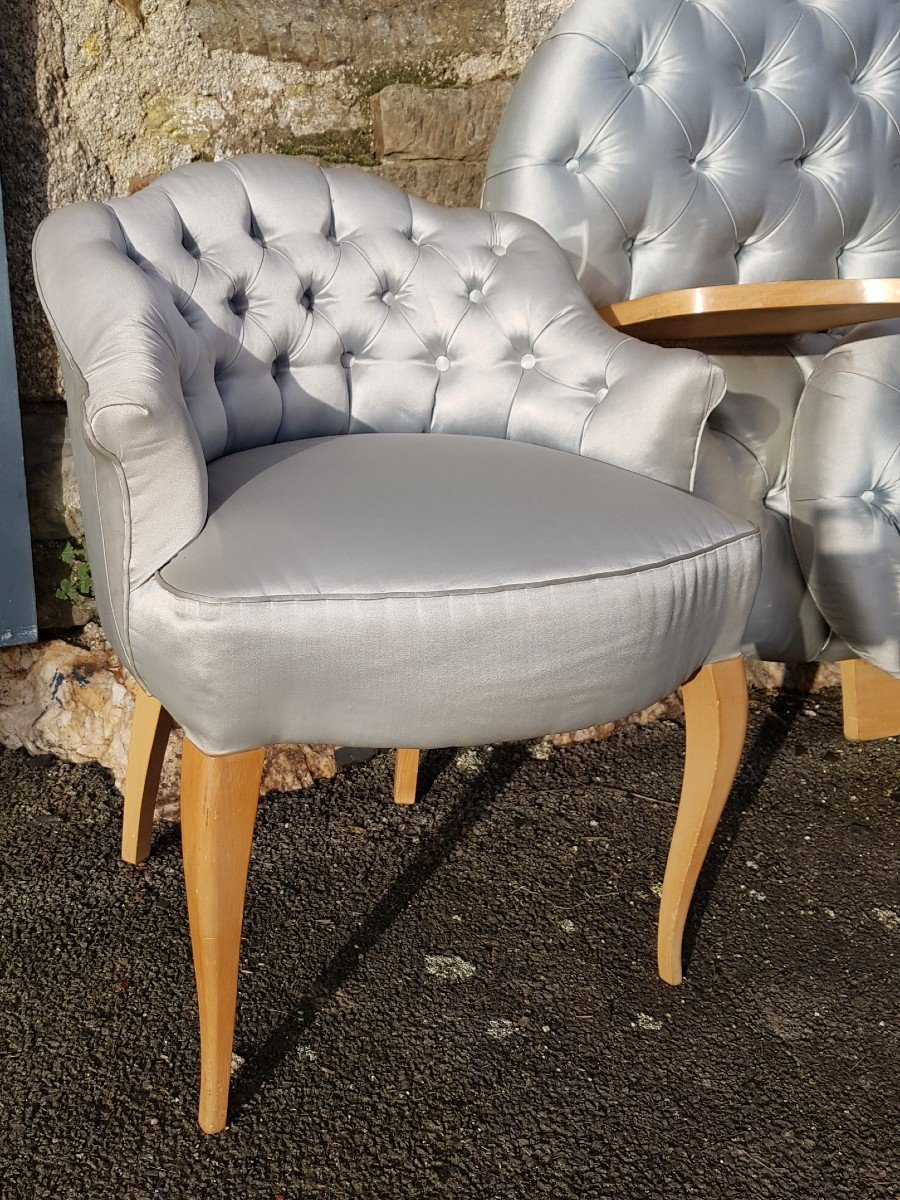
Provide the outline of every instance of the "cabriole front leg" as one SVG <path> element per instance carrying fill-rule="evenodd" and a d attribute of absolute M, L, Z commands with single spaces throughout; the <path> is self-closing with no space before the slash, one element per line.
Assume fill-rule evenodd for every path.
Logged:
<path fill-rule="evenodd" d="M 736 658 L 705 666 L 682 687 L 686 726 L 686 752 L 682 791 L 662 887 L 658 934 L 658 971 L 665 983 L 678 984 L 682 981 L 682 937 L 694 888 L 740 763 L 748 721 L 748 696 L 743 658 Z"/>

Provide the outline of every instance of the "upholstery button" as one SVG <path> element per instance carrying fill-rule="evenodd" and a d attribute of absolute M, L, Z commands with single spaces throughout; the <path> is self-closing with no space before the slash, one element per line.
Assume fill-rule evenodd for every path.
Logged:
<path fill-rule="evenodd" d="M 634 86 L 640 86 L 644 80 L 644 73 L 637 69 L 636 71 L 629 73 L 628 77 Z"/>
<path fill-rule="evenodd" d="M 449 359 L 444 355 L 440 355 L 435 359 L 434 364 L 438 371 L 443 372 L 449 368 L 450 364 Z"/>
<path fill-rule="evenodd" d="M 576 156 L 568 160 L 565 164 L 566 170 L 572 173 L 579 173 L 581 169 L 580 161 Z"/>
<path fill-rule="evenodd" d="M 300 297 L 300 305 L 305 309 L 311 309 L 313 306 L 313 300 L 311 295 L 307 289 Z"/>
<path fill-rule="evenodd" d="M 348 351 L 341 354 L 340 360 L 341 366 L 346 369 L 351 367 L 355 361 L 355 357 L 353 353 Z"/>
<path fill-rule="evenodd" d="M 477 288 L 474 288 L 469 291 L 468 297 L 471 302 L 475 304 L 480 303 L 483 298 L 483 294 L 481 290 Z"/>
<path fill-rule="evenodd" d="M 383 293 L 381 299 L 384 304 L 390 307 L 395 303 L 396 298 L 394 293 L 388 290 Z"/>
<path fill-rule="evenodd" d="M 875 500 L 875 492 L 872 490 L 865 490 L 861 495 L 861 499 L 867 503 L 872 504 Z"/>
<path fill-rule="evenodd" d="M 627 238 L 623 244 L 623 248 L 627 253 L 631 253 L 633 249 L 634 245 L 634 238 Z"/>
<path fill-rule="evenodd" d="M 530 369 L 534 367 L 536 362 L 535 356 L 531 353 L 527 353 L 520 359 L 520 364 L 523 369 Z"/>
<path fill-rule="evenodd" d="M 798 169 L 802 169 L 807 161 L 806 156 L 801 156 L 796 159 L 794 164 Z"/>
<path fill-rule="evenodd" d="M 498 244 L 492 247 L 492 251 L 496 256 L 501 257 L 506 254 L 506 247 L 502 245 Z"/>
<path fill-rule="evenodd" d="M 248 306 L 246 297 L 241 294 L 236 293 L 229 299 L 228 303 L 232 312 L 239 316 L 244 314 L 247 310 Z"/>

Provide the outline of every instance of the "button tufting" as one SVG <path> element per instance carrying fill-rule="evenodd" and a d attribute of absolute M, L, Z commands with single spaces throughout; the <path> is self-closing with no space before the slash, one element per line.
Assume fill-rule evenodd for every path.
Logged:
<path fill-rule="evenodd" d="M 434 364 L 438 371 L 444 372 L 449 368 L 450 364 L 449 359 L 444 355 L 440 355 L 435 359 Z"/>
<path fill-rule="evenodd" d="M 480 303 L 483 299 L 483 294 L 481 290 L 477 288 L 474 288 L 468 292 L 468 297 L 471 302 L 475 304 Z"/>
<path fill-rule="evenodd" d="M 313 297 L 307 289 L 300 297 L 300 305 L 305 309 L 312 309 L 313 305 Z"/>
<path fill-rule="evenodd" d="M 565 166 L 567 171 L 571 173 L 579 173 L 581 169 L 580 161 L 576 156 L 566 161 Z"/>
<path fill-rule="evenodd" d="M 230 297 L 228 303 L 231 310 L 234 314 L 240 316 L 246 313 L 248 306 L 246 297 L 242 294 L 236 294 Z"/>
<path fill-rule="evenodd" d="M 623 243 L 623 250 L 630 254 L 633 249 L 634 245 L 634 238 L 627 238 Z"/>
<path fill-rule="evenodd" d="M 389 307 L 394 305 L 396 298 L 395 294 L 389 290 L 383 293 L 381 297 L 382 302 Z"/>
<path fill-rule="evenodd" d="M 861 495 L 861 499 L 867 503 L 872 504 L 875 500 L 875 492 L 872 490 L 865 490 Z"/>
<path fill-rule="evenodd" d="M 638 70 L 629 73 L 628 77 L 634 86 L 640 86 L 644 80 L 644 75 L 642 71 Z"/>
<path fill-rule="evenodd" d="M 496 256 L 501 257 L 505 255 L 507 251 L 505 246 L 498 244 L 492 247 L 492 251 Z"/>
<path fill-rule="evenodd" d="M 520 360 L 520 364 L 523 369 L 530 369 L 534 367 L 536 363 L 536 360 L 534 355 L 530 353 L 526 353 Z"/>
<path fill-rule="evenodd" d="M 346 351 L 341 354 L 340 360 L 341 366 L 348 370 L 355 362 L 355 356 L 352 352 Z"/>

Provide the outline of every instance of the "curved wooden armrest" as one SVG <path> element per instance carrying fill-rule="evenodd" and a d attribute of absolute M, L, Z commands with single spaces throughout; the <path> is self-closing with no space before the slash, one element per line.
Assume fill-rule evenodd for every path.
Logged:
<path fill-rule="evenodd" d="M 611 326 L 651 340 L 685 340 L 752 335 L 773 335 L 809 332 L 900 316 L 900 278 L 878 279 L 805 280 L 703 287 L 664 292 L 598 307 L 597 312 Z"/>

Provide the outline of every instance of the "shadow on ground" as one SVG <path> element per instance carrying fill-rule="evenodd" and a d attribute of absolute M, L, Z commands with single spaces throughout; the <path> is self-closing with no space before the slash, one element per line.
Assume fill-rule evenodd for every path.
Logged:
<path fill-rule="evenodd" d="M 607 742 L 554 749 L 533 745 L 425 755 L 421 801 L 410 811 L 390 804 L 390 756 L 382 754 L 298 795 L 271 797 L 260 808 L 245 928 L 231 1126 L 218 1138 L 206 1139 L 194 1125 L 197 1060 L 193 989 L 176 829 L 159 828 L 148 868 L 138 871 L 116 860 L 119 801 L 103 771 L 0 753 L 0 1194 L 4 1200 L 170 1197 L 174 1200 L 427 1199 L 720 1200 L 875 1200 L 895 1192 L 896 950 L 900 933 L 896 839 L 900 744 L 845 744 L 835 697 L 757 697 L 746 762 L 700 887 L 685 985 L 667 989 L 654 972 L 655 913 L 680 773 L 683 732 L 674 722 L 626 730 Z"/>

